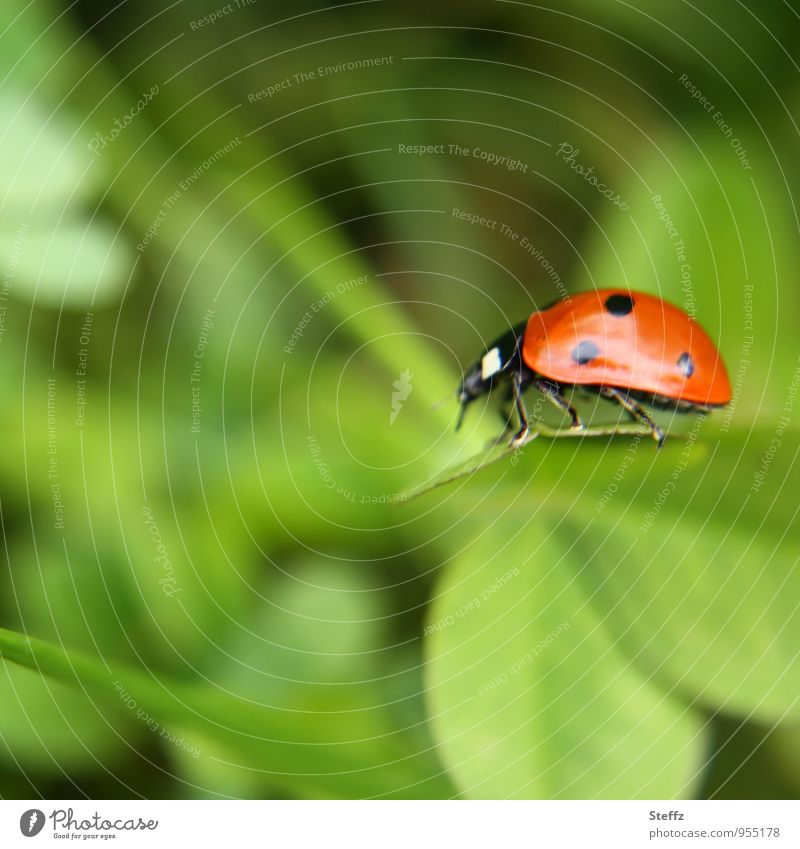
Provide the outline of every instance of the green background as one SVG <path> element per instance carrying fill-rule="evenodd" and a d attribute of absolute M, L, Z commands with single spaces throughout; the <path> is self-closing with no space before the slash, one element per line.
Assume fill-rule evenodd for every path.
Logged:
<path fill-rule="evenodd" d="M 6 1 L 0 14 L 0 383 L 3 405 L 0 498 L 4 544 L 0 588 L 0 788 L 2 797 L 559 798 L 796 797 L 800 788 L 800 587 L 798 532 L 800 377 L 797 193 L 800 14 L 793 3 L 558 2 L 279 4 L 216 5 Z M 646 439 L 537 440 L 516 456 L 409 503 L 391 503 L 404 491 L 478 452 L 500 427 L 493 402 L 474 404 L 461 432 L 453 434 L 457 379 L 492 338 L 561 294 L 611 285 L 654 292 L 691 311 L 719 344 L 735 391 L 731 406 L 702 420 L 659 414 L 672 436 L 660 452 Z M 606 401 L 578 400 L 587 419 L 612 423 L 618 413 Z M 547 423 L 561 420 L 530 398 Z M 497 224 L 468 223 L 460 211 Z"/>

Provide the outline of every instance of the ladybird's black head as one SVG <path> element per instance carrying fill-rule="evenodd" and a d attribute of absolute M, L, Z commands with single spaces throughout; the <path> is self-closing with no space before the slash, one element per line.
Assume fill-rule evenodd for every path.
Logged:
<path fill-rule="evenodd" d="M 456 425 L 456 431 L 460 428 L 463 420 L 467 405 L 474 400 L 484 394 L 488 393 L 491 389 L 492 383 L 492 378 L 484 379 L 482 375 L 482 365 L 479 361 L 467 371 L 459 384 L 457 392 L 457 396 L 460 406 L 458 417 Z"/>
<path fill-rule="evenodd" d="M 519 341 L 527 323 L 526 322 L 500 336 L 487 350 L 481 358 L 464 375 L 458 387 L 457 396 L 460 406 L 456 429 L 460 428 L 468 404 L 480 396 L 488 393 L 519 360 Z"/>
<path fill-rule="evenodd" d="M 479 361 L 468 370 L 459 384 L 458 391 L 458 396 L 459 402 L 463 405 L 468 403 L 484 394 L 490 391 L 492 384 L 492 378 L 484 379 L 482 371 L 482 365 Z"/>

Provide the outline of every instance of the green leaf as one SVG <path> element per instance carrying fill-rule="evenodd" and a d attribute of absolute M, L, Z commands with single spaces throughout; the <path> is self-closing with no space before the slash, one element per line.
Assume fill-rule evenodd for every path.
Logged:
<path fill-rule="evenodd" d="M 614 478 L 613 460 L 604 462 L 586 479 L 597 453 L 583 458 L 581 475 L 573 464 L 563 485 L 586 486 L 581 496 L 584 507 L 591 505 L 594 519 L 574 510 L 561 530 L 565 538 L 577 539 L 578 574 L 594 604 L 608 615 L 608 626 L 637 665 L 713 708 L 769 721 L 800 716 L 800 662 L 796 636 L 800 631 L 798 552 L 792 542 L 800 527 L 795 501 L 791 496 L 800 484 L 797 451 L 786 445 L 779 464 L 761 489 L 753 491 L 772 434 L 759 431 L 749 445 L 729 437 L 696 446 L 684 471 L 687 445 L 653 459 L 642 453 L 605 506 L 596 512 Z"/>
<path fill-rule="evenodd" d="M 528 539 L 537 539 L 543 526 L 569 552 L 561 567 L 577 580 L 618 647 L 645 676 L 658 678 L 666 690 L 677 689 L 689 702 L 700 701 L 709 708 L 771 721 L 800 716 L 800 662 L 796 636 L 800 631 L 800 575 L 796 544 L 800 521 L 794 493 L 800 486 L 797 431 L 783 432 L 780 449 L 760 478 L 775 432 L 765 427 L 748 436 L 736 430 L 721 435 L 712 422 L 695 422 L 686 441 L 669 440 L 660 451 L 648 441 L 599 440 L 535 442 L 524 451 L 517 466 L 502 463 L 475 476 L 474 487 L 482 511 L 506 515 L 516 534 L 521 528 Z M 662 419 L 673 431 L 681 423 Z M 469 513 L 470 505 L 460 502 L 461 513 Z"/>
<path fill-rule="evenodd" d="M 561 547 L 540 522 L 519 523 L 517 516 L 496 522 L 471 543 L 446 574 L 430 614 L 427 645 L 429 702 L 434 728 L 445 759 L 465 795 L 480 798 L 670 798 L 691 795 L 703 764 L 706 741 L 702 719 L 682 702 L 649 680 L 615 647 L 602 619 L 588 602 L 569 567 L 570 547 Z"/>

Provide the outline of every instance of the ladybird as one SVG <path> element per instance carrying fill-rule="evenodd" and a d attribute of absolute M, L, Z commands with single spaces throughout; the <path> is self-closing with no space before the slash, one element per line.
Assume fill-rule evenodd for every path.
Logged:
<path fill-rule="evenodd" d="M 705 412 L 725 405 L 731 400 L 731 386 L 724 362 L 711 339 L 696 321 L 679 308 L 653 295 L 621 289 L 602 289 L 575 295 L 533 313 L 528 319 L 498 338 L 465 374 L 457 390 L 460 409 L 456 428 L 460 427 L 467 405 L 500 385 L 509 386 L 521 427 L 511 441 L 515 446 L 524 442 L 531 428 L 522 395 L 525 389 L 533 385 L 570 418 L 572 428 L 581 429 L 585 426 L 563 392 L 576 386 L 618 403 L 634 420 L 645 424 L 660 447 L 666 437 L 643 404 L 685 412 Z"/>

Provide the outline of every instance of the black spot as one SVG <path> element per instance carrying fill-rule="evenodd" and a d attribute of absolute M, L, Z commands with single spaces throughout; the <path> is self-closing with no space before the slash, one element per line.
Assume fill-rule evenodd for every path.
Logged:
<path fill-rule="evenodd" d="M 693 375 L 695 368 L 693 360 L 688 352 L 683 352 L 677 360 L 677 365 L 680 372 L 683 375 L 687 378 Z"/>
<path fill-rule="evenodd" d="M 579 365 L 584 365 L 589 363 L 599 354 L 599 350 L 595 343 L 589 340 L 583 340 L 573 350 L 571 354 L 572 359 Z"/>
<path fill-rule="evenodd" d="M 605 308 L 613 315 L 617 317 L 622 317 L 629 314 L 632 310 L 634 305 L 634 301 L 630 296 L 626 295 L 615 294 L 610 296 L 605 302 Z"/>

